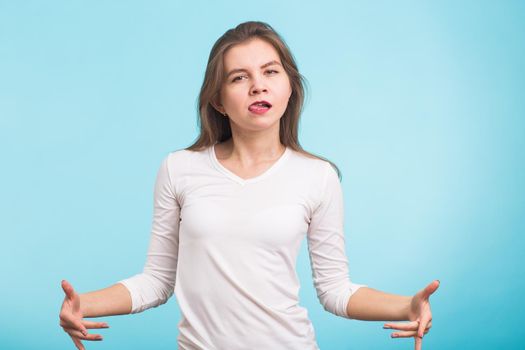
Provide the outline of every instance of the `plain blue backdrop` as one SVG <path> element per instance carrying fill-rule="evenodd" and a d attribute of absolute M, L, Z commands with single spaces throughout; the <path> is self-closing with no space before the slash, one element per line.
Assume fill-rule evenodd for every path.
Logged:
<path fill-rule="evenodd" d="M 433 327 L 423 341 L 424 349 L 522 349 L 525 338 L 521 323 L 524 313 L 525 271 L 523 262 L 525 218 L 525 4 L 519 1 L 361 1 L 274 1 L 258 2 L 236 1 L 0 1 L 0 233 L 1 315 L 0 348 L 5 349 L 74 349 L 73 343 L 57 324 L 63 294 L 59 281 L 67 278 L 80 293 L 100 289 L 141 271 L 145 260 L 151 222 L 153 185 L 159 164 L 168 152 L 188 146 L 197 137 L 196 101 L 212 44 L 228 29 L 248 19 L 269 22 L 285 38 L 309 84 L 309 97 L 301 120 L 300 139 L 304 148 L 333 160 L 343 172 L 346 246 L 352 280 L 388 292 L 410 296 L 437 278 L 442 284 L 432 297 Z M 339 318 L 323 310 L 314 292 L 305 240 L 296 266 L 301 282 L 300 303 L 308 309 L 321 349 L 413 349 L 413 339 L 391 339 L 381 322 L 366 322 Z M 84 342 L 88 349 L 175 349 L 180 313 L 174 296 L 164 305 L 136 315 L 103 318 L 112 328 L 100 331 L 106 338 L 101 342 Z"/>

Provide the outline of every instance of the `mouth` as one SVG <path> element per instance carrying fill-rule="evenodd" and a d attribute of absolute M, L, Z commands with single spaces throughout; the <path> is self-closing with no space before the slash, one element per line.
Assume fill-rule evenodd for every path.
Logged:
<path fill-rule="evenodd" d="M 255 113 L 260 114 L 264 113 L 269 110 L 272 106 L 269 102 L 262 100 L 264 101 L 257 101 L 251 104 L 248 108 L 250 111 Z"/>

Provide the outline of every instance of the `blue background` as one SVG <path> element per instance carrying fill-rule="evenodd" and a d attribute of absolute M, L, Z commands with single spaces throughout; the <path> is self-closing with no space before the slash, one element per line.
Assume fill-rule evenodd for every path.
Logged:
<path fill-rule="evenodd" d="M 346 240 L 352 281 L 392 293 L 410 296 L 437 278 L 442 284 L 432 297 L 433 327 L 422 343 L 425 349 L 523 349 L 522 321 L 524 312 L 525 268 L 520 257 L 524 250 L 525 206 L 525 4 L 518 1 L 362 1 L 285 2 L 209 1 L 0 1 L 0 200 L 1 348 L 6 349 L 74 349 L 73 343 L 57 324 L 63 294 L 59 281 L 67 278 L 80 293 L 100 289 L 142 270 L 149 240 L 154 179 L 160 162 L 168 152 L 188 146 L 197 136 L 196 101 L 211 46 L 226 30 L 246 20 L 265 20 L 287 40 L 311 89 L 301 123 L 301 142 L 305 148 L 333 160 L 343 172 Z M 412 349 L 413 339 L 391 339 L 381 322 L 364 322 L 336 317 L 322 309 L 313 289 L 305 239 L 297 265 L 301 283 L 301 304 L 308 308 L 321 349 Z M 110 324 L 102 342 L 83 342 L 88 349 L 176 349 L 177 324 L 181 316 L 174 296 L 166 305 L 135 315 L 103 318 Z"/>

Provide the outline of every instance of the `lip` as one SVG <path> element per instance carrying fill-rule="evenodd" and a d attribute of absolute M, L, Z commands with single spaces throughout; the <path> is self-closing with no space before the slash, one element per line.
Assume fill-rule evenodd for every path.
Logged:
<path fill-rule="evenodd" d="M 253 103 L 248 107 L 248 110 L 252 113 L 258 115 L 262 115 L 269 111 L 272 107 L 271 103 L 268 102 L 264 100 L 260 100 Z M 253 107 L 254 106 L 257 104 L 262 104 L 260 103 L 266 104 L 270 107 L 267 108 Z"/>
<path fill-rule="evenodd" d="M 253 106 L 253 105 L 262 103 L 266 104 L 270 106 L 271 109 L 272 105 L 272 104 L 267 101 L 263 100 L 259 100 L 261 101 L 256 101 L 249 106 Z"/>
<path fill-rule="evenodd" d="M 252 113 L 258 115 L 263 115 L 267 112 L 272 108 L 272 106 L 269 102 L 262 100 L 252 103 L 248 108 L 248 110 Z M 265 108 L 257 107 L 253 107 L 257 104 L 260 104 L 263 103 L 269 106 L 270 107 Z"/>

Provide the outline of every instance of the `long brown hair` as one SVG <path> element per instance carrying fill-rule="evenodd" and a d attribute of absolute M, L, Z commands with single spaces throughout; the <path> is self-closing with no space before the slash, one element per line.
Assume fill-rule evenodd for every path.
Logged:
<path fill-rule="evenodd" d="M 298 138 L 299 119 L 304 105 L 306 80 L 299 72 L 294 57 L 282 37 L 267 23 L 256 21 L 249 21 L 240 24 L 234 28 L 228 30 L 216 41 L 212 48 L 209 56 L 203 83 L 198 98 L 198 123 L 200 127 L 200 134 L 194 143 L 185 150 L 200 151 L 218 142 L 224 141 L 232 137 L 229 118 L 225 117 L 213 107 L 212 103 L 218 96 L 224 80 L 224 53 L 233 46 L 257 38 L 264 40 L 273 46 L 279 54 L 283 67 L 289 78 L 292 90 L 288 105 L 279 123 L 280 142 L 284 145 L 307 156 L 328 161 L 335 169 L 339 178 L 343 178 L 340 171 L 334 163 L 323 157 L 304 150 L 300 144 Z"/>

